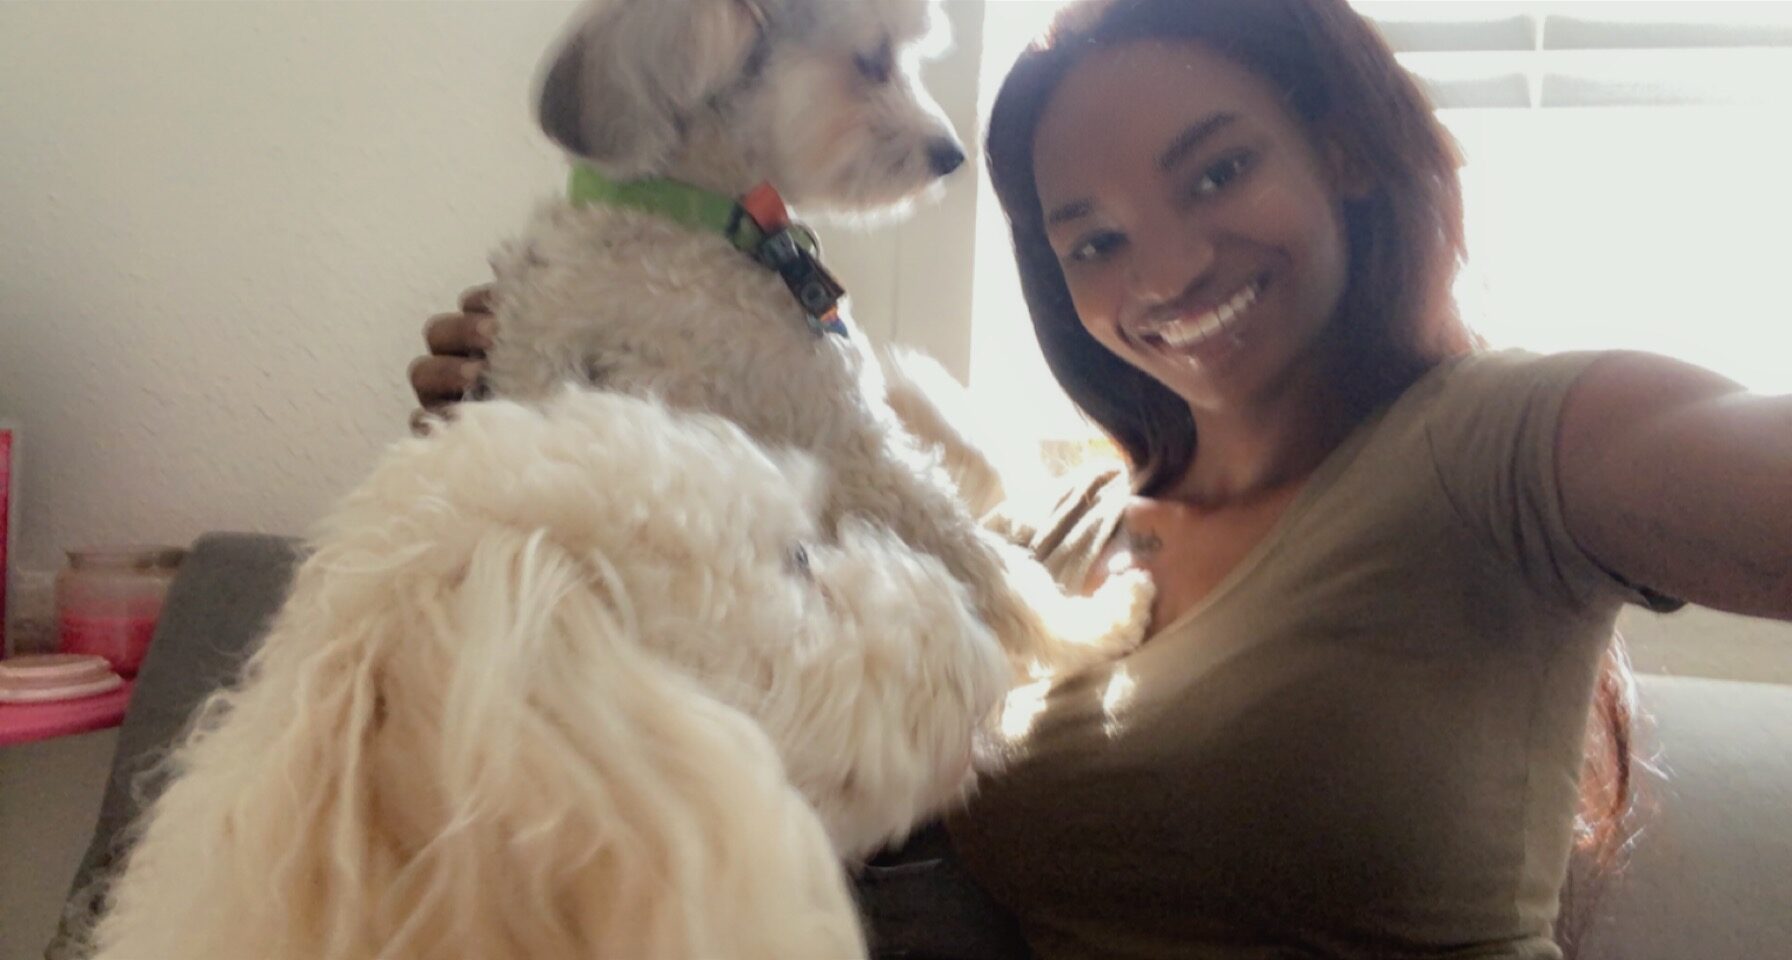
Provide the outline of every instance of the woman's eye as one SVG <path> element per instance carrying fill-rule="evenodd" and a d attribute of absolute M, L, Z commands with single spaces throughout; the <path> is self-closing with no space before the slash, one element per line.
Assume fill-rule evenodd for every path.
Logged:
<path fill-rule="evenodd" d="M 1092 263 L 1105 258 L 1121 247 L 1125 241 L 1124 235 L 1114 232 L 1104 232 L 1082 239 L 1071 248 L 1064 259 L 1074 263 Z"/>
<path fill-rule="evenodd" d="M 883 84 L 888 82 L 893 71 L 893 48 L 887 40 L 875 51 L 869 54 L 856 54 L 854 60 L 856 69 L 864 78 L 875 84 Z"/>
<path fill-rule="evenodd" d="M 1240 176 L 1250 165 L 1253 159 L 1249 153 L 1240 153 L 1223 158 L 1205 169 L 1195 183 L 1190 193 L 1197 197 L 1203 197 L 1218 192 Z"/>

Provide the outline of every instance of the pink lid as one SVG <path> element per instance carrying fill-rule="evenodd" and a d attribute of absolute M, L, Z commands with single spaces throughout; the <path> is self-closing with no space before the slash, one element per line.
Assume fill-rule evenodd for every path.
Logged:
<path fill-rule="evenodd" d="M 76 654 L 25 655 L 0 661 L 0 702 L 18 703 L 55 701 L 87 697 L 113 690 L 122 685 L 122 678 L 114 673 L 104 657 Z"/>
<path fill-rule="evenodd" d="M 127 681 L 124 685 L 108 692 L 77 699 L 38 703 L 0 703 L 0 747 L 83 733 L 117 726 L 124 717 L 133 686 Z"/>
<path fill-rule="evenodd" d="M 77 681 L 91 679 L 110 671 L 104 658 L 96 655 L 55 653 L 18 656 L 0 660 L 0 683 L 8 681 L 38 682 L 47 681 Z"/>

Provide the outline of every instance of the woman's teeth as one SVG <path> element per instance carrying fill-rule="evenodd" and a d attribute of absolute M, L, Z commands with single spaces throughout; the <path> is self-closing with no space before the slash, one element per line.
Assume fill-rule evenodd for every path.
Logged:
<path fill-rule="evenodd" d="M 1255 304 L 1263 285 L 1262 280 L 1254 280 L 1224 303 L 1201 315 L 1171 320 L 1147 332 L 1175 348 L 1182 348 L 1202 342 L 1222 332 L 1231 330 L 1239 324 L 1243 315 Z"/>

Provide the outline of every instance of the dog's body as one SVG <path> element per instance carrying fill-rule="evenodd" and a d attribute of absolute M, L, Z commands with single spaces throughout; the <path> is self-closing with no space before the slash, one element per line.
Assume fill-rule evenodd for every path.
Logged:
<path fill-rule="evenodd" d="M 1067 596 L 1029 555 L 980 529 L 959 490 L 988 499 L 992 482 L 960 474 L 956 488 L 933 469 L 888 402 L 878 366 L 857 332 L 819 334 L 780 278 L 721 236 L 636 209 L 560 202 L 543 208 L 526 234 L 494 258 L 499 341 L 489 355 L 491 388 L 500 396 L 538 398 L 573 380 L 721 415 L 765 443 L 792 445 L 818 457 L 831 473 L 824 521 L 860 516 L 887 525 L 912 546 L 937 557 L 971 590 L 979 611 L 1023 670 L 1035 675 L 1066 671 L 1128 651 L 1142 639 L 1153 593 L 1147 576 L 1136 570 L 1111 577 L 1095 597 Z M 914 196 L 957 162 L 926 164 L 957 149 L 947 128 L 895 64 L 925 31 L 927 4 L 909 0 L 779 0 L 758 5 L 763 24 L 742 13 L 746 0 L 702 0 L 677 6 L 677 25 L 663 5 L 623 0 L 597 5 L 549 70 L 542 113 L 545 127 L 586 162 L 612 173 L 667 175 L 734 196 L 763 180 L 826 209 L 873 209 Z M 844 134 L 824 176 L 802 166 L 787 145 L 812 141 L 815 129 L 882 129 L 887 135 L 869 145 Z M 639 97 L 639 91 L 676 87 L 665 66 L 693 62 L 686 48 L 707 49 L 716 72 L 684 90 L 689 102 Z M 882 56 L 889 73 L 874 91 L 839 91 L 865 59 Z M 908 390 L 905 419 L 922 429 L 947 423 L 927 407 L 925 391 Z M 638 35 L 654 36 L 656 59 L 644 60 L 631 53 Z M 788 116 L 798 99 L 816 115 Z"/>
<path fill-rule="evenodd" d="M 847 957 L 863 950 L 839 860 L 872 849 L 958 797 L 966 781 L 971 734 L 1009 682 L 1002 654 L 947 571 L 881 530 L 851 522 L 830 539 L 819 531 L 820 472 L 802 455 L 769 455 L 728 423 L 674 414 L 645 400 L 570 391 L 539 410 L 501 401 L 477 405 L 427 439 L 404 442 L 324 525 L 281 614 L 239 688 L 212 701 L 140 835 L 99 936 L 101 960 L 364 960 L 368 958 Z"/>

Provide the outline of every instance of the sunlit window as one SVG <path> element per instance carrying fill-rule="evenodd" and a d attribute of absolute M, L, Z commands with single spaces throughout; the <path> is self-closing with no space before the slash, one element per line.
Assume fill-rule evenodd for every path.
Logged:
<path fill-rule="evenodd" d="M 1584 348 L 1633 348 L 1668 354 L 1712 368 L 1762 393 L 1792 392 L 1792 314 L 1786 282 L 1792 269 L 1792 3 L 1526 2 L 1359 2 L 1440 104 L 1440 117 L 1462 144 L 1471 263 L 1458 289 L 1477 326 L 1494 344 L 1548 351 Z M 971 370 L 972 387 L 1054 436 L 1086 431 L 1068 407 L 1039 400 L 1059 395 L 1037 354 L 1014 278 L 1001 213 L 986 185 L 979 200 L 976 305 Z M 993 0 L 986 9 L 982 117 L 1005 68 L 1062 3 Z"/>

